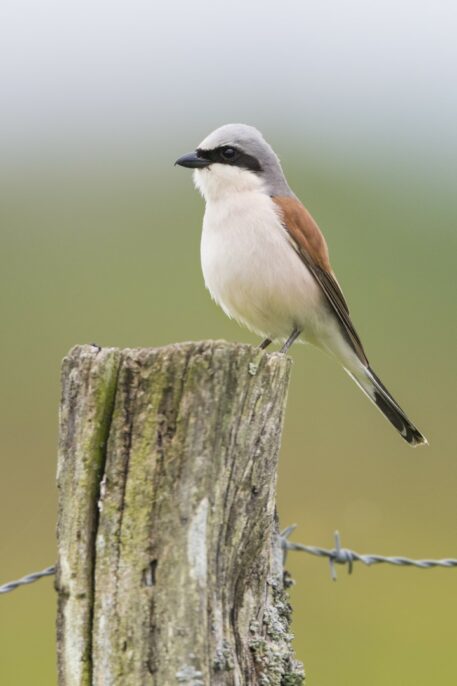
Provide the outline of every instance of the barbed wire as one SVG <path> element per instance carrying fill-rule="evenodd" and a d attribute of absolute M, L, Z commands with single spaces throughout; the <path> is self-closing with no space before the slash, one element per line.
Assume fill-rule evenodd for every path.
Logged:
<path fill-rule="evenodd" d="M 56 566 L 50 566 L 43 570 L 29 574 L 17 580 L 9 582 L 1 586 L 0 587 L 0 594 L 4 594 L 14 590 L 22 586 L 30 584 L 35 582 L 40 579 L 45 577 L 54 575 L 56 571 Z"/>
<path fill-rule="evenodd" d="M 338 531 L 334 532 L 335 547 L 331 549 L 305 545 L 289 541 L 288 538 L 295 529 L 296 525 L 290 526 L 281 533 L 281 540 L 283 549 L 284 561 L 288 551 L 301 551 L 316 556 L 329 558 L 331 577 L 335 582 L 337 578 L 336 571 L 336 564 L 348 565 L 348 573 L 351 574 L 353 570 L 353 566 L 355 562 L 361 562 L 368 566 L 383 563 L 399 566 L 411 566 L 423 569 L 438 567 L 448 568 L 457 567 L 457 559 L 449 559 L 431 560 L 427 559 L 419 560 L 412 559 L 402 556 L 385 556 L 373 554 L 361 554 L 341 546 L 341 538 Z"/>
<path fill-rule="evenodd" d="M 341 538 L 338 531 L 334 532 L 335 547 L 330 549 L 320 547 L 304 545 L 290 541 L 289 537 L 296 528 L 296 525 L 291 525 L 280 533 L 284 563 L 289 551 L 297 551 L 324 558 L 329 560 L 331 576 L 335 582 L 337 578 L 336 565 L 348 565 L 348 574 L 352 574 L 354 562 L 361 562 L 368 566 L 384 563 L 396 566 L 406 566 L 426 569 L 439 567 L 446 568 L 457 567 L 457 559 L 447 559 L 431 560 L 427 559 L 417 560 L 402 556 L 385 556 L 374 554 L 361 554 L 341 546 Z M 43 578 L 54 575 L 56 571 L 56 566 L 50 566 L 43 570 L 29 574 L 19 579 L 0 586 L 0 594 L 8 593 L 18 588 L 35 582 Z"/>

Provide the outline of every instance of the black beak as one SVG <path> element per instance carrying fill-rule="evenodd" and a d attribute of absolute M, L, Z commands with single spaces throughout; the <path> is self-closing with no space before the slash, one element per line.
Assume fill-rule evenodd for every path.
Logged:
<path fill-rule="evenodd" d="M 199 156 L 195 150 L 194 152 L 188 153 L 182 156 L 176 160 L 175 164 L 183 167 L 192 168 L 203 168 L 209 166 L 211 163 L 211 161 Z"/>

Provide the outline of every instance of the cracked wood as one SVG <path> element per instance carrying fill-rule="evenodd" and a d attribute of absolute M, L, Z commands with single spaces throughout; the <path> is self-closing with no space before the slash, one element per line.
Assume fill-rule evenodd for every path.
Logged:
<path fill-rule="evenodd" d="M 284 355 L 264 353 L 245 345 L 207 341 L 172 345 L 156 349 L 121 350 L 79 346 L 73 349 L 63 363 L 58 481 L 59 487 L 58 558 L 58 640 L 59 686 L 172 686 L 176 684 L 226 686 L 294 686 L 302 683 L 302 669 L 291 652 L 290 616 L 275 510 L 276 472 L 290 366 Z"/>

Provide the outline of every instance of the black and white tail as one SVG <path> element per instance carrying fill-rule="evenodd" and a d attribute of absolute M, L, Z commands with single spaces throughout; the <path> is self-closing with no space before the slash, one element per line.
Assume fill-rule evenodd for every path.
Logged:
<path fill-rule="evenodd" d="M 413 447 L 423 444 L 428 444 L 427 440 L 411 422 L 380 380 L 370 367 L 365 367 L 361 365 L 356 375 L 346 368 L 347 372 L 353 379 L 361 389 L 378 408 L 388 420 L 398 431 L 407 443 Z"/>

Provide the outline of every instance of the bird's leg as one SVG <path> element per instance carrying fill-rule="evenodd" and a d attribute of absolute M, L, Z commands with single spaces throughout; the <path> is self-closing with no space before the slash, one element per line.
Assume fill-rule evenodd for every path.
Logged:
<path fill-rule="evenodd" d="M 292 332 L 280 350 L 281 353 L 286 354 L 289 349 L 301 333 L 301 330 L 294 328 Z"/>
<path fill-rule="evenodd" d="M 267 348 L 272 342 L 272 340 L 268 338 L 266 338 L 259 344 L 258 348 L 261 350 L 263 350 Z"/>

